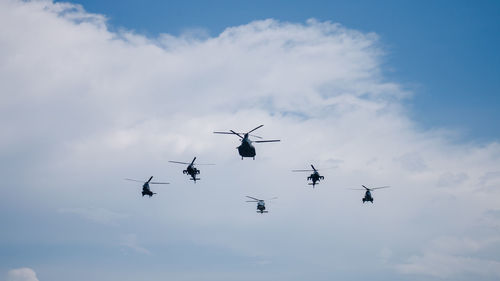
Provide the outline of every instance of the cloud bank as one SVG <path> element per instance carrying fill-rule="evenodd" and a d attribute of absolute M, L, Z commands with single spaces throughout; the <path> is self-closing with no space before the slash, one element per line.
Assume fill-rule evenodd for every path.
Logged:
<path fill-rule="evenodd" d="M 47 1 L 28 2 L 4 0 L 0 2 L 0 124 L 3 129 L 0 147 L 2 177 L 11 188 L 2 188 L 1 203 L 9 213 L 17 212 L 28 226 L 36 213 L 53 227 L 23 239 L 63 247 L 68 244 L 101 245 L 114 248 L 88 255 L 89 260 L 123 255 L 122 246 L 134 249 L 142 260 L 145 253 L 156 261 L 143 265 L 120 259 L 124 277 L 133 278 L 130 272 L 140 272 L 150 280 L 164 280 L 166 276 L 210 280 L 241 280 L 258 265 L 263 280 L 302 280 L 307 277 L 317 280 L 407 279 L 498 280 L 498 238 L 498 202 L 500 178 L 500 144 L 456 143 L 450 131 L 423 131 L 410 119 L 402 102 L 412 96 L 403 86 L 384 77 L 384 51 L 376 34 L 359 32 L 334 23 L 310 20 L 305 23 L 290 23 L 267 19 L 229 28 L 215 37 L 161 35 L 152 39 L 128 30 L 109 31 L 104 16 L 87 13 L 81 6 Z M 282 143 L 257 145 L 257 160 L 240 161 L 236 151 L 237 138 L 212 135 L 213 130 L 245 131 L 265 123 L 257 133 L 265 137 L 282 139 Z M 196 155 L 203 162 L 216 162 L 218 166 L 202 168 L 202 181 L 194 186 L 168 160 L 187 161 Z M 141 200 L 138 186 L 122 182 L 124 177 L 147 178 L 152 175 L 175 184 L 158 188 L 154 200 Z M 322 172 L 326 179 L 314 191 L 307 188 L 304 175 L 292 174 L 290 169 L 305 169 L 310 165 L 336 168 Z M 244 195 L 268 198 L 278 196 L 267 217 L 255 217 L 254 206 L 245 205 Z M 362 185 L 389 185 L 393 188 L 374 192 L 375 205 L 361 205 L 362 194 L 347 189 Z M 25 227 L 3 217 L 14 233 L 1 238 L 7 242 Z M 81 217 L 101 224 L 82 227 Z M 59 280 L 56 272 L 41 268 L 53 280 Z M 59 222 L 67 214 L 75 214 L 75 221 Z M 96 265 L 72 265 L 68 268 L 91 269 Z M 126 280 L 110 267 L 116 279 Z M 188 257 L 167 263 L 174 256 Z M 65 258 L 55 255 L 52 262 Z M 79 232 L 69 230 L 74 224 Z M 120 224 L 110 223 L 119 218 Z"/>

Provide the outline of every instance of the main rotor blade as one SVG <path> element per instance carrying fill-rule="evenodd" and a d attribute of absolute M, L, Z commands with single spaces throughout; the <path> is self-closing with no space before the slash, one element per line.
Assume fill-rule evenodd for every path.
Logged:
<path fill-rule="evenodd" d="M 244 201 L 247 202 L 260 202 L 256 200 L 252 201 Z"/>
<path fill-rule="evenodd" d="M 292 170 L 292 172 L 311 172 L 314 170 Z"/>
<path fill-rule="evenodd" d="M 189 165 L 190 163 L 183 162 L 173 161 L 167 161 L 171 163 L 184 164 L 185 165 Z"/>
<path fill-rule="evenodd" d="M 363 185 L 361 186 L 363 187 L 367 190 L 371 190 L 369 188 Z"/>
<path fill-rule="evenodd" d="M 152 175 L 146 183 L 148 183 L 152 180 L 153 176 Z"/>
<path fill-rule="evenodd" d="M 261 200 L 250 196 L 246 196 L 247 197 L 258 201 Z"/>
<path fill-rule="evenodd" d="M 261 137 L 256 135 L 250 134 L 248 135 L 256 138 L 261 139 L 263 138 Z"/>
<path fill-rule="evenodd" d="M 203 163 L 201 164 L 196 164 L 196 166 L 205 165 L 203 166 L 210 165 L 215 165 L 217 164 L 209 163 Z"/>
<path fill-rule="evenodd" d="M 169 184 L 171 183 L 165 182 L 149 182 L 149 184 Z"/>
<path fill-rule="evenodd" d="M 127 180 L 137 182 L 144 183 L 144 181 L 142 180 L 138 180 L 126 178 L 124 179 Z"/>
<path fill-rule="evenodd" d="M 278 199 L 278 197 L 273 197 L 269 199 L 267 199 L 268 201 Z"/>
<path fill-rule="evenodd" d="M 236 135 L 242 139 L 244 138 L 239 134 L 240 133 L 235 132 L 232 130 L 230 130 L 230 132 Z"/>
<path fill-rule="evenodd" d="M 247 134 L 249 134 L 254 131 L 264 126 L 265 125 L 261 125 L 247 132 Z"/>
<path fill-rule="evenodd" d="M 317 169 L 311 164 L 312 169 L 315 171 L 317 171 Z"/>
<path fill-rule="evenodd" d="M 352 188 L 348 188 L 351 190 L 360 190 L 364 191 L 366 189 Z"/>
<path fill-rule="evenodd" d="M 221 134 L 236 134 L 240 136 L 246 134 L 243 132 L 234 132 L 232 129 L 231 132 L 214 132 L 212 133 Z M 249 136 L 260 139 L 262 139 L 262 137 L 257 135 L 249 134 Z"/>
<path fill-rule="evenodd" d="M 196 159 L 196 157 L 194 157 L 194 158 L 190 164 L 191 165 L 193 165 Z"/>
<path fill-rule="evenodd" d="M 261 140 L 259 141 L 254 141 L 252 142 L 258 143 L 273 142 L 280 142 L 280 140 Z"/>
<path fill-rule="evenodd" d="M 228 132 L 215 131 L 212 133 L 217 134 L 224 134 L 235 135 L 239 137 L 241 139 L 245 138 L 241 135 L 246 133 L 240 133 L 233 131 L 235 130 L 231 130 Z M 258 138 L 263 138 L 258 136 L 253 135 L 251 136 Z"/>
<path fill-rule="evenodd" d="M 370 188 L 370 190 L 374 190 L 383 188 L 387 188 L 391 186 L 380 186 L 382 187 L 378 187 Z"/>
<path fill-rule="evenodd" d="M 230 132 L 225 132 L 215 131 L 212 133 L 217 134 L 222 134 L 237 135 L 241 139 L 244 137 L 241 137 L 241 135 L 231 130 Z"/>

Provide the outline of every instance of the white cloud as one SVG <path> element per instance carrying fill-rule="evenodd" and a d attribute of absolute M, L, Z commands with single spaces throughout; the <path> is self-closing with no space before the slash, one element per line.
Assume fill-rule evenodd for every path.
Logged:
<path fill-rule="evenodd" d="M 13 188 L 2 190 L 2 198 L 14 198 L 28 202 L 15 207 L 14 213 L 48 206 L 104 223 L 126 219 L 109 210 L 127 210 L 127 220 L 108 239 L 132 232 L 120 244 L 145 254 L 150 251 L 139 245 L 137 237 L 151 245 L 167 247 L 177 243 L 208 247 L 228 254 L 227 260 L 243 256 L 288 270 L 295 279 L 312 272 L 317 279 L 349 279 L 337 274 L 357 272 L 362 267 L 365 278 L 380 270 L 377 265 L 391 263 L 403 272 L 447 277 L 454 266 L 470 261 L 464 274 L 496 276 L 492 268 L 500 259 L 496 256 L 485 260 L 472 250 L 465 257 L 450 250 L 427 252 L 426 247 L 438 237 L 470 235 L 470 242 L 481 238 L 470 230 L 491 231 L 491 220 L 482 220 L 486 211 L 497 209 L 500 148 L 498 143 L 483 145 L 455 142 L 446 131 L 423 131 L 408 117 L 402 101 L 411 95 L 400 85 L 385 78 L 382 69 L 384 57 L 376 34 L 367 34 L 328 22 L 285 23 L 270 19 L 228 28 L 216 37 L 164 35 L 151 39 L 129 31 L 110 32 L 103 16 L 87 14 L 80 6 L 47 2 L 0 1 L 0 124 L 6 137 L 0 138 L 0 155 L 7 159 L 2 167 L 2 178 L 12 181 Z M 260 124 L 266 124 L 257 133 L 267 138 L 282 138 L 282 143 L 257 145 L 257 160 L 240 161 L 236 151 L 237 138 L 212 135 L 213 130 L 248 130 Z M 194 156 L 218 166 L 202 168 L 201 181 L 195 185 L 188 181 L 178 166 L 169 166 L 167 160 L 187 161 Z M 154 187 L 158 194 L 151 198 L 140 198 L 140 186 L 124 184 L 123 177 L 146 178 L 150 176 L 173 182 L 170 186 Z M 307 168 L 311 163 L 319 167 L 337 167 L 323 172 L 326 178 L 314 191 L 307 187 L 304 175 L 291 174 L 290 169 Z M 361 194 L 345 189 L 362 185 L 391 185 L 391 189 L 376 191 L 374 205 L 361 205 Z M 254 207 L 243 202 L 245 195 L 281 198 L 270 204 L 268 216 L 255 216 Z M 429 263 L 426 257 L 448 263 L 448 271 L 434 273 L 434 267 L 418 271 Z M 97 206 L 93 208 L 61 208 L 65 206 Z M 457 248 L 460 242 L 448 247 Z"/>
<path fill-rule="evenodd" d="M 7 274 L 7 280 L 5 281 L 39 281 L 34 270 L 30 268 L 20 268 L 18 269 L 14 269 L 10 270 Z"/>

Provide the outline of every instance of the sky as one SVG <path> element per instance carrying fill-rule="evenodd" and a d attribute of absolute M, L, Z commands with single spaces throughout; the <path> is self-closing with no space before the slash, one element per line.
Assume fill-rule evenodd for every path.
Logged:
<path fill-rule="evenodd" d="M 500 209 L 496 200 L 500 195 L 500 145 L 498 141 L 498 80 L 498 21 L 499 5 L 494 2 L 428 2 L 410 3 L 386 1 L 383 6 L 360 2 L 292 2 L 255 3 L 233 2 L 168 2 L 122 2 L 122 6 L 99 1 L 65 2 L 0 0 L 0 123 L 3 130 L 0 146 L 2 187 L 0 193 L 0 281 L 119 280 L 385 280 L 498 280 L 500 276 Z M 254 133 L 268 139 L 281 139 L 280 143 L 256 144 L 257 158 L 241 160 L 236 149 L 238 137 L 211 134 L 223 130 L 247 131 L 261 124 L 265 125 Z M 195 184 L 181 173 L 184 168 L 168 160 L 187 162 L 196 156 L 198 161 L 217 165 L 201 167 L 200 181 Z M 153 186 L 154 198 L 140 197 L 141 186 L 123 178 L 147 179 L 152 176 L 171 185 Z M 326 179 L 313 189 L 307 185 L 307 174 L 291 173 L 292 169 L 307 169 L 312 163 Z M 374 204 L 360 202 L 364 192 L 352 190 L 363 185 L 392 187 L 374 192 Z M 244 196 L 278 199 L 266 203 L 269 213 L 258 214 Z"/>

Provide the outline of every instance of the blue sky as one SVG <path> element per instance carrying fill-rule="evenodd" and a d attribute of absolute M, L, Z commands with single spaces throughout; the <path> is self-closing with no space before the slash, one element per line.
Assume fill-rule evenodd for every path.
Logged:
<path fill-rule="evenodd" d="M 90 12 L 105 14 L 109 18 L 109 22 L 114 28 L 124 27 L 149 36 L 155 36 L 161 33 L 181 34 L 187 30 L 201 28 L 214 37 L 230 26 L 236 26 L 256 20 L 271 18 L 283 21 L 304 22 L 310 18 L 339 23 L 349 28 L 378 34 L 386 52 L 384 72 L 387 77 L 397 80 L 415 95 L 406 104 L 413 118 L 425 129 L 451 128 L 458 132 L 458 141 L 477 141 L 498 140 L 500 136 L 500 114 L 497 109 L 500 104 L 500 55 L 498 51 L 500 47 L 500 3 L 496 1 L 399 1 L 392 0 L 378 1 L 195 1 L 121 1 L 119 5 L 112 1 L 100 1 L 86 0 L 73 2 L 81 4 Z"/>
<path fill-rule="evenodd" d="M 468 4 L 464 2 L 385 2 L 377 5 L 371 2 L 251 2 L 154 2 L 77 2 L 0 0 L 0 179 L 0 280 L 4 281 L 251 280 L 376 280 L 487 281 L 500 279 L 500 146 L 497 127 L 498 51 L 498 3 Z M 246 131 L 264 124 L 256 133 L 265 138 L 283 140 L 279 143 L 256 144 L 257 158 L 241 160 L 235 149 L 239 140 L 234 136 L 214 135 L 212 131 Z M 179 167 L 168 160 L 188 162 L 195 156 L 200 162 L 217 164 L 201 167 L 200 181 L 193 185 Z M 149 179 L 172 183 L 154 187 L 155 197 L 140 197 L 141 185 L 123 178 Z M 291 173 L 292 169 L 307 169 L 312 163 L 326 179 L 313 189 L 307 184 L 307 174 Z M 375 203 L 362 204 L 362 191 L 349 190 L 363 185 L 392 187 L 374 192 Z M 259 198 L 280 197 L 266 205 L 269 214 L 256 214 L 254 205 L 245 202 L 247 195 Z"/>

